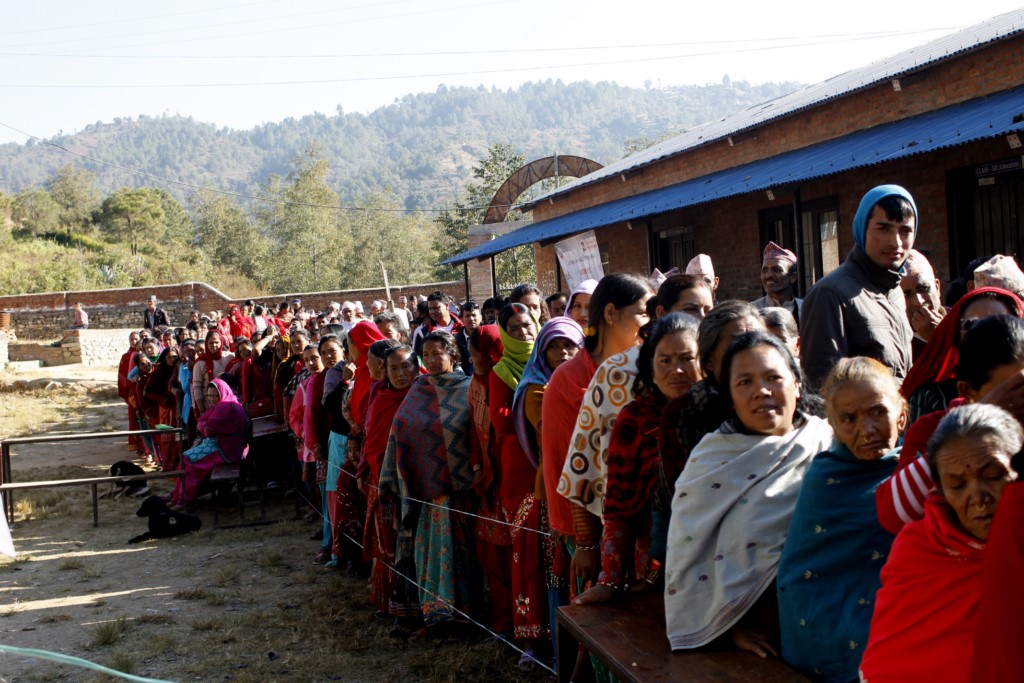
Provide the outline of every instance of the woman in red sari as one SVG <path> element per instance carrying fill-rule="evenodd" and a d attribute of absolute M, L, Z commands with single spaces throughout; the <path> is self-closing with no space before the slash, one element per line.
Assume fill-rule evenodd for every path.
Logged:
<path fill-rule="evenodd" d="M 118 396 L 128 405 L 128 426 L 130 431 L 135 431 L 139 429 L 138 417 L 132 403 L 133 385 L 128 379 L 128 375 L 134 366 L 133 359 L 138 350 L 139 342 L 141 338 L 139 332 L 132 332 L 129 336 L 129 348 L 121 357 L 118 370 Z M 140 456 L 145 454 L 145 448 L 142 438 L 137 435 L 131 435 L 128 440 L 129 448 Z"/>
<path fill-rule="evenodd" d="M 367 512 L 363 538 L 364 550 L 364 561 L 372 562 L 370 582 L 370 598 L 379 616 L 391 615 L 390 602 L 396 580 L 401 580 L 393 572 L 396 539 L 395 524 L 396 501 L 393 497 L 381 498 L 379 488 L 380 473 L 393 419 L 413 382 L 419 375 L 418 362 L 410 346 L 402 345 L 389 349 L 384 358 L 386 378 L 382 387 L 376 392 L 368 412 L 366 436 L 364 440 L 358 475 L 361 489 L 365 491 L 367 498 Z M 397 617 L 406 615 L 393 614 Z"/>
<path fill-rule="evenodd" d="M 497 450 L 489 405 L 490 401 L 490 380 L 493 368 L 502 358 L 503 348 L 497 325 L 482 325 L 472 334 L 469 341 L 469 349 L 474 371 L 469 389 L 470 414 L 482 456 L 483 471 L 482 478 L 489 483 L 480 503 L 479 515 L 487 519 L 479 519 L 475 527 L 476 551 L 490 590 L 492 629 L 499 633 L 510 635 L 513 630 L 513 607 L 511 570 L 512 566 L 512 537 L 501 507 L 497 488 L 489 485 L 495 480 Z"/>
<path fill-rule="evenodd" d="M 1024 447 L 1024 430 L 1012 415 L 995 406 L 978 403 L 952 409 L 940 422 L 928 444 L 928 461 L 939 490 L 927 497 L 923 518 L 907 524 L 897 536 L 881 574 L 882 585 L 877 593 L 867 649 L 861 663 L 861 678 L 867 683 L 966 682 L 969 678 L 982 589 L 982 562 L 990 529 L 1006 485 L 1017 478 L 1010 459 Z"/>
<path fill-rule="evenodd" d="M 146 400 L 156 406 L 154 427 L 158 425 L 177 426 L 178 422 L 177 400 L 170 388 L 170 384 L 177 374 L 179 358 L 179 353 L 177 347 L 168 347 L 161 352 L 152 372 L 147 379 L 143 390 Z M 169 432 L 156 435 L 154 439 L 159 452 L 162 471 L 173 471 L 179 469 L 180 459 L 180 443 L 176 433 Z"/>

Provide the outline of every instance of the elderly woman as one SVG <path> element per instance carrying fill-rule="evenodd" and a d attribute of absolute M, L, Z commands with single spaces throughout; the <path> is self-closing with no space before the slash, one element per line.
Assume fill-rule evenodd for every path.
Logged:
<path fill-rule="evenodd" d="M 882 573 L 882 585 L 876 596 L 869 641 L 861 666 L 861 678 L 869 683 L 928 681 L 961 682 L 969 678 L 982 584 L 982 563 L 986 542 L 1005 487 L 1017 477 L 1010 460 L 1024 445 L 1024 431 L 1012 415 L 997 407 L 980 403 L 954 408 L 943 418 L 928 444 L 928 460 L 939 489 L 926 500 L 924 518 L 906 525 L 897 537 Z"/>
<path fill-rule="evenodd" d="M 860 357 L 841 359 L 826 380 L 823 389 L 828 419 L 836 436 L 831 448 L 815 457 L 804 478 L 779 565 L 778 593 L 783 661 L 824 683 L 854 683 L 867 639 L 881 569 L 894 537 L 878 523 L 873 491 L 892 474 L 898 460 L 898 449 L 894 449 L 907 420 L 906 404 L 890 371 L 875 359 Z"/>
<path fill-rule="evenodd" d="M 814 455 L 830 447 L 833 434 L 827 422 L 807 413 L 799 366 L 785 345 L 767 332 L 757 331 L 739 335 L 730 345 L 721 363 L 721 388 L 728 397 L 734 415 L 717 430 L 703 438 L 692 453 L 675 486 L 668 537 L 665 602 L 668 639 L 673 650 L 702 647 L 730 632 L 736 645 L 764 657 L 773 653 L 778 614 L 774 608 L 774 583 L 783 546 L 804 475 Z"/>
<path fill-rule="evenodd" d="M 380 482 L 381 494 L 399 495 L 401 502 L 400 527 L 405 533 L 400 536 L 396 550 L 396 567 L 400 570 L 407 565 L 403 556 L 411 550 L 420 591 L 419 601 L 426 627 L 415 635 L 419 639 L 428 637 L 437 625 L 474 615 L 480 597 L 475 592 L 480 583 L 473 555 L 473 517 L 467 515 L 475 510 L 478 498 L 473 486 L 482 468 L 478 451 L 474 453 L 468 399 L 469 377 L 461 372 L 457 344 L 450 333 L 435 331 L 426 335 L 423 342 L 424 362 L 428 375 L 415 381 L 395 415 L 385 453 Z"/>
<path fill-rule="evenodd" d="M 178 507 L 193 503 L 216 465 L 223 462 L 237 462 L 247 455 L 247 435 L 249 427 L 249 418 L 238 398 L 224 381 L 219 378 L 207 383 L 204 394 L 206 410 L 198 419 L 198 433 L 203 439 L 183 454 L 185 476 L 177 480 L 171 502 Z"/>
<path fill-rule="evenodd" d="M 961 342 L 954 375 L 961 398 L 951 401 L 950 408 L 969 402 L 983 402 L 1000 406 L 1015 415 L 1019 421 L 1024 422 L 1024 321 L 1014 316 L 998 315 L 974 320 Z M 876 503 L 879 522 L 894 535 L 907 523 L 922 519 L 924 503 L 934 484 L 925 454 L 928 442 L 946 411 L 938 411 L 919 418 L 906 432 L 897 469 L 891 478 L 876 490 Z"/>

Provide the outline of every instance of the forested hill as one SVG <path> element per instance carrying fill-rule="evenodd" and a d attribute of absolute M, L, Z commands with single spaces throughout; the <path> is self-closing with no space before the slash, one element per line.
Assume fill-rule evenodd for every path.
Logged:
<path fill-rule="evenodd" d="M 494 143 L 509 143 L 529 160 L 555 153 L 582 155 L 606 164 L 663 136 L 782 95 L 800 86 L 792 82 L 755 85 L 725 79 L 717 85 L 638 89 L 607 83 L 545 81 L 527 84 L 515 90 L 439 86 L 437 92 L 406 96 L 368 114 L 345 113 L 340 106 L 333 115 L 319 113 L 245 130 L 233 130 L 175 115 L 115 119 L 114 123 L 94 123 L 75 133 L 56 136 L 50 141 L 89 157 L 165 177 L 220 189 L 253 194 L 273 174 L 286 175 L 291 161 L 311 143 L 318 143 L 330 165 L 329 183 L 346 203 L 374 191 L 391 190 L 409 209 L 447 204 L 470 178 L 470 170 Z M 105 195 L 120 187 L 161 186 L 159 181 L 76 157 L 31 140 L 27 145 L 0 144 L 0 192 L 12 194 L 43 185 L 61 165 L 73 164 L 96 173 L 96 188 Z M 165 188 L 183 201 L 193 191 L 167 184 Z"/>

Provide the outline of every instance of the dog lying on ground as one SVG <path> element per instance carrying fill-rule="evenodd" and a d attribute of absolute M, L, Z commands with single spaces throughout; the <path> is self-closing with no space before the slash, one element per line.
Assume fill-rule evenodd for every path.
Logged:
<path fill-rule="evenodd" d="M 110 489 L 101 497 L 115 499 L 124 496 L 142 497 L 150 493 L 150 489 L 145 480 L 124 480 L 112 483 Z M 139 466 L 129 461 L 121 460 L 114 463 L 110 468 L 110 476 L 120 476 L 127 477 L 146 474 L 144 470 Z"/>
<path fill-rule="evenodd" d="M 133 544 L 156 538 L 166 538 L 200 530 L 202 523 L 198 516 L 172 511 L 159 496 L 152 495 L 145 499 L 136 514 L 140 517 L 148 517 L 149 531 L 131 539 L 127 542 Z"/>

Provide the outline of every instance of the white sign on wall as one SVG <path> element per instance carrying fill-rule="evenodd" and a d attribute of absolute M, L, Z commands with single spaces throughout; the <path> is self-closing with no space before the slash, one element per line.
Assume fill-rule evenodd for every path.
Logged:
<path fill-rule="evenodd" d="M 604 275 L 599 249 L 594 231 L 588 231 L 567 238 L 555 244 L 554 248 L 570 291 L 584 281 L 589 279 L 600 280 Z"/>

